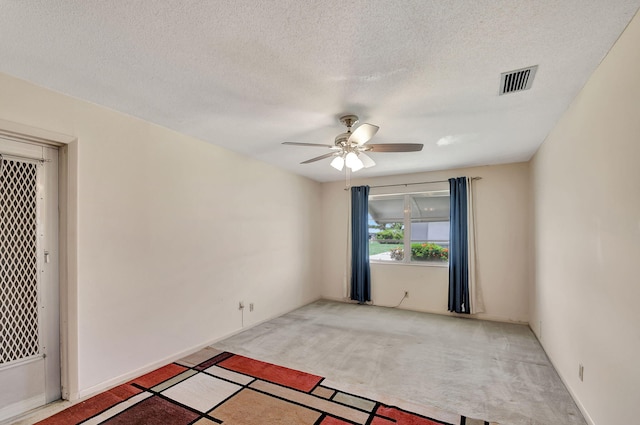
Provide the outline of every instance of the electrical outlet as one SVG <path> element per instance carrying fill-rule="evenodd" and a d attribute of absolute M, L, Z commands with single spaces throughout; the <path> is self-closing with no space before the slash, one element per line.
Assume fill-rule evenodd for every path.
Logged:
<path fill-rule="evenodd" d="M 404 297 L 407 298 L 409 297 L 409 292 L 407 291 L 404 292 Z"/>
<path fill-rule="evenodd" d="M 249 307 L 250 312 L 253 312 L 254 308 L 254 304 L 252 302 L 251 304 L 250 302 Z"/>
<path fill-rule="evenodd" d="M 244 309 L 244 305 L 243 301 L 240 301 L 239 304 L 239 310 L 243 310 Z"/>
<path fill-rule="evenodd" d="M 580 381 L 583 381 L 584 373 L 584 366 L 581 364 L 579 364 L 579 377 Z"/>

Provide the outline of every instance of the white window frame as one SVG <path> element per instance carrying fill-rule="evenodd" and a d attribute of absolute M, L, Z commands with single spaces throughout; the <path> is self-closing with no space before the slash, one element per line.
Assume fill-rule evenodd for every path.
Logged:
<path fill-rule="evenodd" d="M 449 261 L 440 263 L 433 261 L 411 261 L 411 223 L 411 197 L 417 195 L 440 192 L 446 192 L 450 197 L 449 189 L 440 189 L 438 190 L 429 190 L 414 192 L 398 193 L 378 194 L 369 196 L 369 201 L 373 198 L 397 197 L 402 196 L 404 213 L 403 219 L 404 233 L 403 242 L 404 256 L 402 261 L 394 260 L 384 260 L 370 259 L 370 263 L 392 265 L 406 265 L 426 267 L 449 267 Z"/>

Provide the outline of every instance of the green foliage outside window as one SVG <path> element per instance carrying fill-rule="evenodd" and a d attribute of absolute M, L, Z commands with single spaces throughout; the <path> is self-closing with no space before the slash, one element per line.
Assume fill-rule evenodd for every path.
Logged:
<path fill-rule="evenodd" d="M 379 243 L 386 244 L 393 244 L 402 243 L 404 237 L 404 233 L 402 230 L 394 229 L 386 229 L 380 231 L 376 234 L 376 238 Z"/>
<path fill-rule="evenodd" d="M 448 256 L 449 252 L 447 248 L 444 248 L 439 245 L 432 243 L 413 243 L 411 246 L 411 261 L 440 261 L 444 262 L 448 261 Z M 391 259 L 398 261 L 402 261 L 404 257 L 404 249 L 399 247 L 390 250 Z"/>

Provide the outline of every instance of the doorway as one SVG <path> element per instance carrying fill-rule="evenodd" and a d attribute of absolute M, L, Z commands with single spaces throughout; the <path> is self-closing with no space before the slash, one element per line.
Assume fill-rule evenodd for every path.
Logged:
<path fill-rule="evenodd" d="M 60 326 L 58 222 L 58 149 L 51 146 L 21 142 L 0 136 L 0 388 L 0 421 L 54 401 L 61 397 L 60 363 Z"/>

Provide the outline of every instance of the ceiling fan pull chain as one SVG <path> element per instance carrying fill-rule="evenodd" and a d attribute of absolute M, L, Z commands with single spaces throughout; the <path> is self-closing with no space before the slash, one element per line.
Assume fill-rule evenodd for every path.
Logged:
<path fill-rule="evenodd" d="M 350 168 L 348 167 L 346 167 L 345 176 L 345 191 L 348 191 L 350 188 L 351 178 L 350 173 L 351 175 Z"/>

